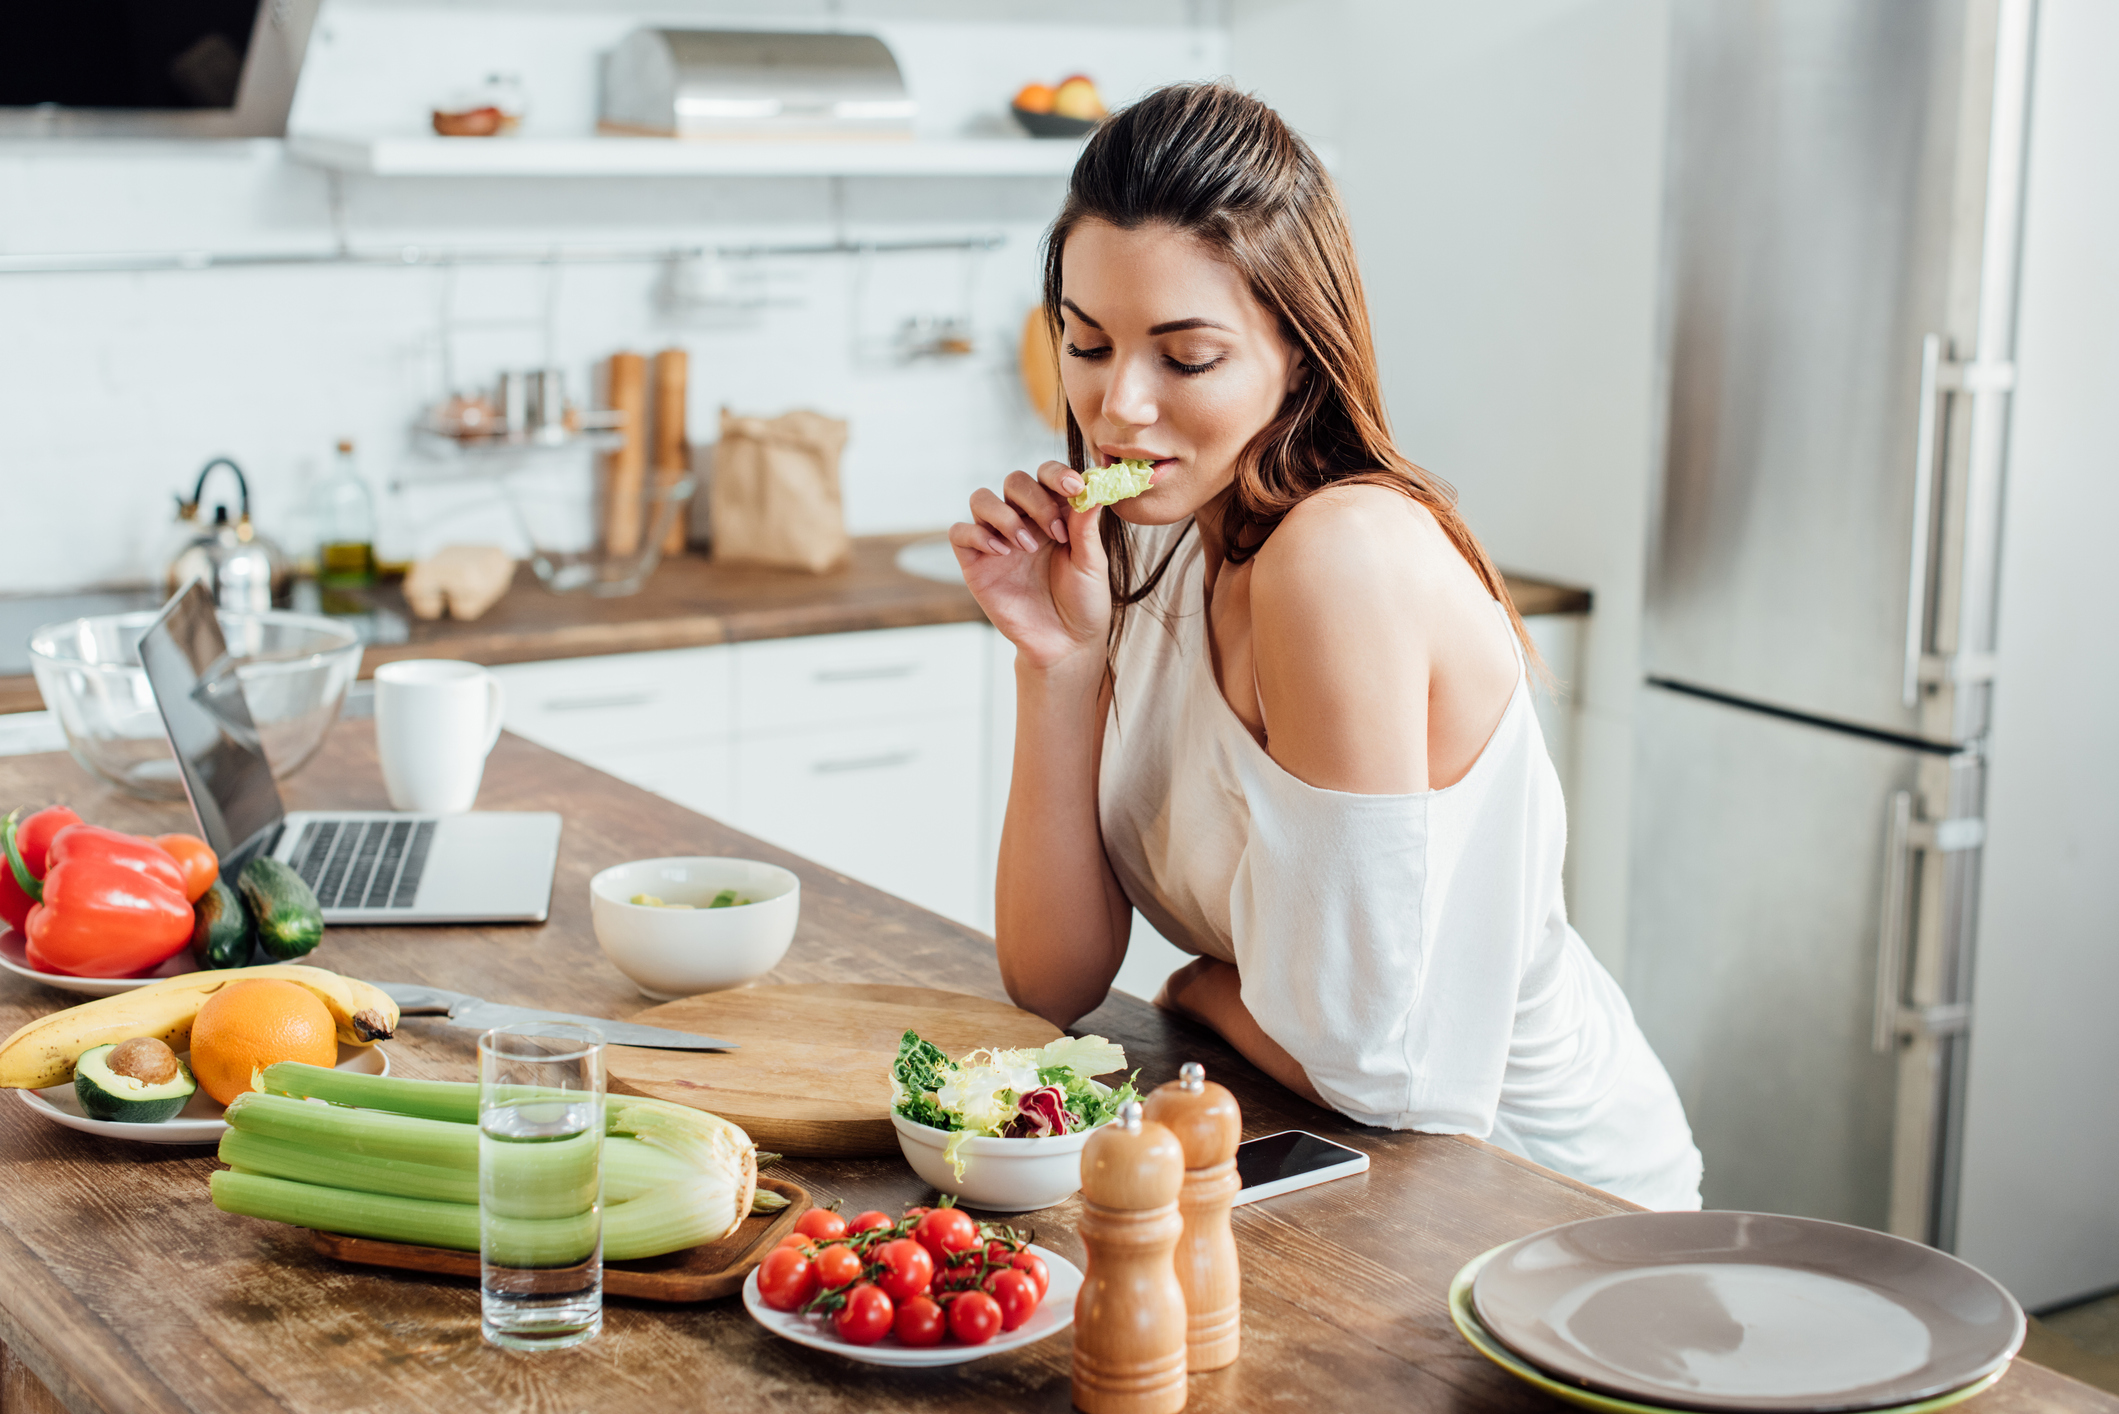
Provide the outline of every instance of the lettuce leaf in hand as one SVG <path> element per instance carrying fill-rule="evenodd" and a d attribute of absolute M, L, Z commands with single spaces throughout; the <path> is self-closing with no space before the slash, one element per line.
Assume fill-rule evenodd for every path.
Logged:
<path fill-rule="evenodd" d="M 1095 506 L 1110 504 L 1139 495 L 1150 489 L 1153 466 L 1147 460 L 1123 459 L 1102 467 L 1089 468 L 1083 472 L 1084 489 L 1069 499 L 1069 503 L 1076 512 L 1086 511 Z"/>

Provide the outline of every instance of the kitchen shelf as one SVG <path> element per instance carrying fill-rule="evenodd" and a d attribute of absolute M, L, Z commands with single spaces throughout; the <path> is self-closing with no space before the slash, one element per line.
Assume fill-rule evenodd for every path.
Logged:
<path fill-rule="evenodd" d="M 1064 177 L 1071 171 L 1082 144 L 1063 140 L 1005 139 L 920 141 L 763 139 L 748 141 L 701 141 L 646 137 L 603 136 L 566 139 L 404 137 L 363 138 L 299 133 L 286 138 L 287 152 L 297 160 L 338 172 L 377 176 L 837 177 L 854 176 Z"/>

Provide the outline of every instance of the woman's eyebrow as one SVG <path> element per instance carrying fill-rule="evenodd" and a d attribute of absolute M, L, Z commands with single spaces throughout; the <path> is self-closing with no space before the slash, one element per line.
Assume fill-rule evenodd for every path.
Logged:
<path fill-rule="evenodd" d="M 1061 303 L 1063 307 L 1071 311 L 1083 322 L 1091 327 L 1103 331 L 1103 326 L 1081 309 L 1071 298 L 1063 297 Z"/>
<path fill-rule="evenodd" d="M 1229 332 L 1235 332 L 1225 325 L 1211 320 L 1199 317 L 1192 317 L 1167 322 L 1153 326 L 1147 331 L 1150 336 L 1155 336 L 1201 328 L 1211 328 Z"/>

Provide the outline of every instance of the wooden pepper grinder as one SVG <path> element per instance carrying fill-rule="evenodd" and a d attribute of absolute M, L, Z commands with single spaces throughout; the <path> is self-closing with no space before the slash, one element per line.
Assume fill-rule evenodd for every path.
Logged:
<path fill-rule="evenodd" d="M 1185 1225 L 1176 1205 L 1184 1179 L 1184 1154 L 1176 1137 L 1163 1125 L 1145 1121 L 1140 1103 L 1128 1102 L 1115 1122 L 1094 1131 L 1084 1148 L 1081 1163 L 1084 1203 L 1079 1229 L 1087 1253 L 1085 1281 L 1076 1298 L 1072 1378 L 1072 1402 L 1087 1414 L 1174 1414 L 1186 1404 L 1186 1310 L 1172 1255 Z"/>
<path fill-rule="evenodd" d="M 1186 1062 L 1177 1081 L 1159 1086 L 1146 1100 L 1146 1119 L 1170 1128 L 1183 1149 L 1186 1171 L 1179 1201 L 1184 1230 L 1175 1253 L 1175 1266 L 1188 1310 L 1188 1371 L 1221 1369 L 1237 1360 L 1240 1342 L 1240 1287 L 1237 1251 L 1230 1223 L 1231 1208 L 1241 1186 L 1234 1161 L 1242 1127 L 1238 1102 L 1224 1086 L 1207 1083 L 1202 1065 Z"/>

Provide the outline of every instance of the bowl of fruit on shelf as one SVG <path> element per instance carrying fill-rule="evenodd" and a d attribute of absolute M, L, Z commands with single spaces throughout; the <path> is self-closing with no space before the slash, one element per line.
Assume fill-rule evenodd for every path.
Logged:
<path fill-rule="evenodd" d="M 1078 138 L 1090 133 L 1107 114 L 1107 109 L 1093 81 L 1084 75 L 1074 74 L 1052 87 L 1039 82 L 1028 83 L 1017 92 L 1011 104 L 1011 112 L 1030 135 L 1037 138 Z"/>

